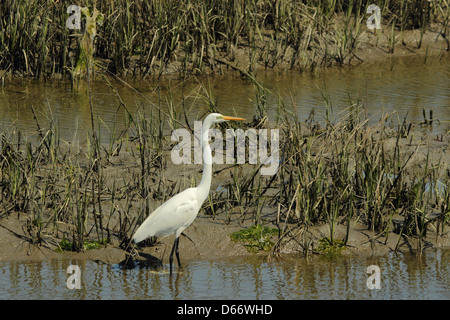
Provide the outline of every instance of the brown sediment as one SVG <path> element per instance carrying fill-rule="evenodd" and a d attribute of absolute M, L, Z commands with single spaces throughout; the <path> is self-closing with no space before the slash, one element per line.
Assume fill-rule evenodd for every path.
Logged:
<path fill-rule="evenodd" d="M 3 245 L 0 251 L 0 261 L 30 261 L 60 259 L 69 259 L 98 261 L 113 264 L 123 263 L 131 253 L 120 248 L 113 242 L 98 249 L 87 250 L 83 252 L 57 252 L 58 247 L 50 242 L 43 245 L 33 245 L 21 234 L 18 222 L 21 220 L 16 216 L 12 215 L 7 219 L 3 219 L 0 228 L 0 240 Z M 200 215 L 185 232 L 186 236 L 182 235 L 180 242 L 180 261 L 213 260 L 239 256 L 248 256 L 256 254 L 248 252 L 245 244 L 234 242 L 230 239 L 230 234 L 243 228 L 250 226 L 250 223 L 225 225 L 219 218 L 213 219 Z M 349 237 L 346 248 L 340 253 L 344 255 L 369 256 L 380 256 L 392 251 L 403 252 L 416 252 L 418 239 L 401 237 L 398 233 L 390 232 L 387 236 L 368 230 L 364 224 L 353 221 L 350 230 Z M 133 260 L 142 264 L 151 263 L 162 259 L 163 263 L 167 263 L 169 254 L 173 244 L 174 236 L 169 236 L 158 241 L 155 246 L 139 248 L 133 255 Z M 450 249 L 449 228 L 447 227 L 444 236 L 437 236 L 432 231 L 426 241 L 426 250 L 441 249 Z M 308 228 L 311 249 L 317 249 L 319 240 L 329 236 L 329 225 L 323 224 Z M 291 239 L 289 243 L 284 244 L 280 255 L 304 257 L 304 249 L 297 239 Z M 343 239 L 347 231 L 345 225 L 337 225 L 335 229 L 335 238 Z M 257 255 L 270 257 L 268 252 L 259 252 Z M 399 240 L 401 245 L 399 249 L 395 249 Z M 276 242 L 277 238 L 272 236 L 272 241 Z M 402 222 L 400 217 L 398 223 Z M 308 254 L 317 254 L 317 252 Z"/>

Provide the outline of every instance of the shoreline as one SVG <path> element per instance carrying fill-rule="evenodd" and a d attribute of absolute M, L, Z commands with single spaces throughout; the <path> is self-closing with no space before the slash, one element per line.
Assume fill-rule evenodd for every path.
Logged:
<path fill-rule="evenodd" d="M 180 238 L 180 256 L 182 264 L 194 261 L 216 260 L 239 257 L 260 257 L 271 260 L 278 259 L 269 252 L 252 253 L 247 250 L 245 244 L 232 241 L 229 236 L 232 232 L 241 230 L 251 224 L 247 223 L 227 225 L 203 216 L 199 216 Z M 21 263 L 52 260 L 74 260 L 100 262 L 110 264 L 118 264 L 123 266 L 129 258 L 130 253 L 114 244 L 106 244 L 102 248 L 87 250 L 80 252 L 56 252 L 57 247 L 50 245 L 33 245 L 13 235 L 3 227 L 0 227 L 0 238 L 5 245 L 0 254 L 0 263 L 16 262 Z M 384 256 L 390 252 L 405 253 L 421 255 L 416 251 L 418 240 L 413 238 L 407 239 L 394 232 L 389 232 L 387 239 L 384 235 L 368 230 L 363 224 L 353 221 L 350 230 L 347 246 L 338 254 L 328 257 L 332 259 L 341 256 L 359 257 L 363 258 Z M 168 258 L 174 239 L 173 235 L 158 240 L 156 245 L 149 247 L 143 247 L 133 253 L 132 267 L 153 267 L 161 263 L 159 259 L 163 258 L 162 263 L 168 263 Z M 309 256 L 320 256 L 325 254 L 316 252 L 320 239 L 329 235 L 329 225 L 324 224 L 311 227 L 308 231 L 311 236 L 311 247 L 314 251 L 306 254 L 296 240 L 292 240 L 284 246 L 280 253 L 280 259 L 286 259 L 305 258 Z M 437 236 L 433 234 L 423 240 L 423 251 L 444 250 L 450 250 L 449 227 L 446 227 L 446 236 Z M 344 238 L 346 231 L 346 226 L 338 225 L 335 230 L 335 238 Z M 394 250 L 398 241 L 400 241 L 400 249 Z M 276 236 L 271 239 L 276 242 Z"/>

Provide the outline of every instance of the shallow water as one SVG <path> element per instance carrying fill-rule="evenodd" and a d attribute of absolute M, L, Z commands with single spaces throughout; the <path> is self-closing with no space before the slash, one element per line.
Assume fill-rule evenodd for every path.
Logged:
<path fill-rule="evenodd" d="M 385 113 L 395 111 L 392 121 L 401 123 L 404 117 L 409 121 L 419 122 L 423 120 L 423 109 L 433 111 L 433 117 L 442 121 L 438 129 L 436 120 L 433 130 L 447 130 L 450 117 L 450 54 L 437 58 L 429 58 L 425 64 L 423 58 L 394 59 L 380 63 L 355 67 L 333 68 L 315 75 L 307 73 L 287 72 L 279 75 L 259 73 L 258 79 L 270 92 L 267 97 L 267 104 L 270 121 L 275 121 L 280 100 L 290 108 L 295 107 L 301 120 L 306 120 L 313 109 L 316 120 L 323 121 L 328 114 L 331 119 L 340 119 L 351 104 L 358 104 L 367 107 L 367 114 L 374 123 Z M 157 107 L 167 111 L 167 101 L 172 99 L 177 113 L 182 114 L 184 109 L 192 120 L 201 118 L 208 109 L 208 104 L 204 96 L 210 95 L 220 111 L 225 114 L 235 114 L 252 120 L 255 110 L 255 86 L 249 81 L 234 77 L 195 78 L 181 82 L 176 80 L 159 82 L 139 81 L 130 84 L 140 92 L 140 94 L 119 82 L 112 82 L 132 116 L 138 110 L 148 116 L 157 112 Z M 59 125 L 61 138 L 68 141 L 82 141 L 86 139 L 86 130 L 91 128 L 90 115 L 89 96 L 83 92 L 75 93 L 68 82 L 52 82 L 15 81 L 0 89 L 0 130 L 19 128 L 25 136 L 36 135 L 36 121 L 31 110 L 31 105 L 35 110 L 41 127 L 46 127 L 51 119 L 55 119 Z M 101 141 L 106 143 L 111 136 L 117 135 L 125 124 L 126 113 L 115 93 L 102 80 L 92 84 L 92 102 L 96 118 Z M 183 96 L 185 101 L 181 103 Z"/>
<path fill-rule="evenodd" d="M 156 270 L 136 268 L 125 270 L 116 265 L 86 261 L 63 261 L 59 260 L 39 262 L 0 262 L 0 299 L 224 299 L 347 299 L 450 299 L 450 251 L 437 250 L 425 252 L 421 258 L 407 254 L 389 254 L 383 257 L 372 258 L 352 257 L 342 257 L 330 260 L 320 257 L 290 259 L 278 262 L 269 262 L 259 257 L 226 259 L 222 260 L 186 262 L 183 271 L 175 274 L 171 278 L 167 273 L 167 265 L 160 270 Z M 380 289 L 369 289 L 367 283 L 370 276 L 367 272 L 367 268 L 372 265 L 377 265 L 380 269 Z M 69 279 L 69 286 L 77 283 L 70 280 L 71 274 L 66 272 L 70 264 L 80 266 L 80 289 L 69 289 L 67 283 Z"/>

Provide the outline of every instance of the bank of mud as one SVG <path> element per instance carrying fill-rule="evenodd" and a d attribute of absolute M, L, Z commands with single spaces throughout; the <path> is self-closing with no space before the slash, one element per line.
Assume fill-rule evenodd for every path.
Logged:
<path fill-rule="evenodd" d="M 50 241 L 42 245 L 31 244 L 21 233 L 18 227 L 20 220 L 17 216 L 11 214 L 10 218 L 1 220 L 0 237 L 3 244 L 0 254 L 0 262 L 38 261 L 55 259 L 70 260 L 87 260 L 112 264 L 120 264 L 126 267 L 157 267 L 162 263 L 168 263 L 168 257 L 173 244 L 174 237 L 170 236 L 159 240 L 154 246 L 144 247 L 133 250 L 124 250 L 118 247 L 114 241 L 98 249 L 87 250 L 83 252 L 58 252 L 58 246 Z M 230 234 L 250 226 L 250 223 L 225 225 L 220 219 L 213 220 L 201 214 L 185 232 L 186 236 L 182 235 L 180 242 L 180 256 L 182 264 L 200 260 L 218 260 L 231 257 L 255 255 L 247 250 L 246 245 L 242 243 L 234 242 L 230 239 Z M 418 254 L 417 247 L 418 239 L 403 237 L 393 231 L 386 235 L 370 231 L 364 224 L 353 220 L 346 248 L 340 252 L 340 255 L 349 255 L 365 257 L 374 256 L 381 256 L 391 252 Z M 436 249 L 450 250 L 449 229 L 448 225 L 443 233 L 430 232 L 430 236 L 424 240 L 423 250 L 432 251 Z M 308 228 L 308 234 L 310 241 L 310 250 L 309 255 L 320 254 L 317 250 L 320 239 L 329 236 L 329 225 L 324 224 Z M 278 257 L 285 258 L 306 257 L 304 247 L 299 244 L 299 239 L 291 239 L 289 243 L 284 245 Z M 346 226 L 338 225 L 335 230 L 335 238 L 343 239 L 348 231 Z M 261 252 L 256 255 L 264 256 L 268 259 L 275 259 L 270 252 Z M 272 242 L 277 242 L 277 237 L 272 237 Z M 401 223 L 402 219 L 400 217 L 397 223 Z M 400 248 L 396 247 L 400 240 Z"/>

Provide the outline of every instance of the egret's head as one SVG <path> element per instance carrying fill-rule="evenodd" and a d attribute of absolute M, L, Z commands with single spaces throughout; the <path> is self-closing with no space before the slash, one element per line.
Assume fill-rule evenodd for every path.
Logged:
<path fill-rule="evenodd" d="M 206 123 L 218 123 L 232 120 L 233 121 L 243 121 L 246 119 L 234 117 L 229 116 L 225 116 L 218 113 L 212 113 L 207 116 L 204 121 Z"/>

